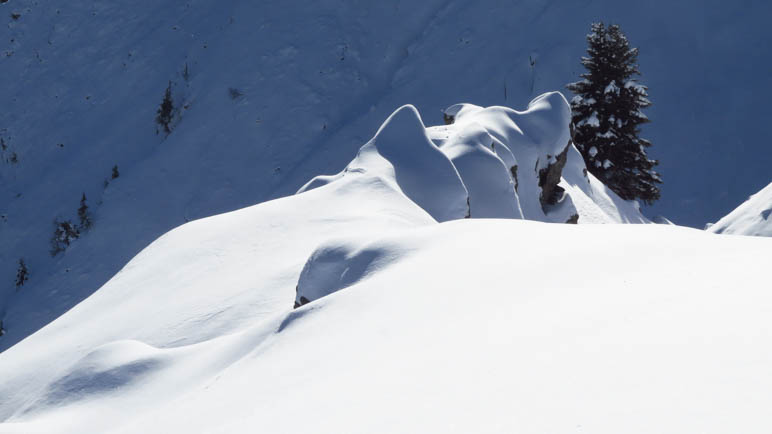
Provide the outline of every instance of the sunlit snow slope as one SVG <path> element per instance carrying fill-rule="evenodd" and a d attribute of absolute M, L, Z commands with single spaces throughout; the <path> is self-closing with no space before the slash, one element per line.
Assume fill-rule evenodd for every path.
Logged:
<path fill-rule="evenodd" d="M 527 100 L 577 79 L 590 21 L 601 19 L 620 23 L 640 52 L 642 82 L 649 85 L 654 106 L 646 112 L 652 121 L 643 134 L 653 142 L 652 156 L 659 159 L 665 181 L 662 199 L 651 212 L 694 227 L 719 218 L 762 182 L 768 182 L 768 163 L 762 156 L 767 142 L 768 101 L 772 99 L 768 55 L 757 47 L 769 46 L 768 20 L 772 3 L 756 0 L 741 3 L 717 1 L 652 2 L 509 0 L 477 2 L 444 0 L 341 3 L 337 0 L 307 2 L 224 0 L 170 0 L 161 2 L 126 0 L 71 0 L 62 4 L 35 0 L 10 0 L 0 4 L 0 65 L 4 85 L 0 87 L 0 138 L 7 147 L 0 152 L 0 319 L 6 334 L 0 338 L 1 352 L 87 298 L 151 241 L 180 224 L 293 193 L 316 174 L 339 172 L 393 110 L 409 102 L 419 109 L 427 126 L 442 124 L 442 110 L 457 102 L 520 108 Z M 54 218 L 77 220 L 76 211 L 84 192 L 95 224 L 58 257 L 48 255 Z M 481 148 L 468 149 L 449 142 L 446 152 L 461 172 L 471 160 L 492 159 Z M 169 84 L 175 106 L 171 135 L 158 130 L 156 111 Z M 13 284 L 20 258 L 29 268 L 29 280 L 19 289 Z M 584 178 L 571 178 L 566 168 L 564 189 L 580 188 Z M 518 210 L 481 207 L 480 216 Z M 573 195 L 574 207 L 598 210 Z M 734 173 L 731 183 L 715 173 Z M 467 187 L 474 193 L 477 183 L 469 176 Z M 608 205 L 598 217 L 616 212 Z M 594 187 L 599 205 L 603 188 Z M 118 167 L 119 177 L 112 180 L 112 167 Z"/>
<path fill-rule="evenodd" d="M 772 183 L 771 183 L 757 193 L 751 196 L 743 203 L 730 213 L 721 219 L 716 223 L 708 226 L 707 230 L 714 233 L 760 236 L 772 237 Z"/>
<path fill-rule="evenodd" d="M 466 107 L 480 116 L 458 114 L 450 126 L 425 128 L 417 109 L 406 105 L 393 113 L 341 174 L 313 179 L 298 194 L 182 225 L 154 241 L 99 290 L 53 322 L 0 355 L 0 432 L 124 433 L 214 432 L 329 433 L 352 432 L 589 432 L 766 433 L 772 428 L 769 418 L 772 355 L 765 344 L 772 336 L 772 296 L 765 271 L 772 238 L 724 237 L 673 225 L 568 225 L 513 219 L 464 218 L 474 212 L 483 172 L 528 155 L 540 155 L 555 144 L 550 138 L 566 139 L 559 124 L 544 130 L 544 119 L 561 119 L 560 94 L 547 94 L 535 99 L 524 112 L 498 107 Z M 511 186 L 513 203 L 543 205 L 525 189 L 514 191 L 514 178 L 490 184 L 496 196 Z M 561 179 L 565 189 L 557 205 L 574 204 L 592 188 Z M 517 169 L 518 176 L 536 177 L 538 173 Z M 589 209 L 597 204 L 585 195 Z"/>

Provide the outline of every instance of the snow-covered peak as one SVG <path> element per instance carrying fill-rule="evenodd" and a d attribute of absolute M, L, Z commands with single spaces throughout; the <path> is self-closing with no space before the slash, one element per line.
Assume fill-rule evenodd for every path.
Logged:
<path fill-rule="evenodd" d="M 427 137 L 424 125 L 417 110 L 412 105 L 405 105 L 396 110 L 383 124 L 372 139 L 361 148 L 356 157 L 341 173 L 334 177 L 316 177 L 300 189 L 299 193 L 321 186 L 347 176 L 358 176 L 377 177 L 404 194 L 439 222 L 468 217 L 467 192 L 453 164 Z"/>
<path fill-rule="evenodd" d="M 470 104 L 458 104 L 445 110 L 446 114 L 456 113 L 454 117 L 454 124 L 462 127 L 467 124 L 475 122 L 484 125 L 490 134 L 501 142 L 513 147 L 539 148 L 541 154 L 554 156 L 563 151 L 570 139 L 569 127 L 571 120 L 571 111 L 570 106 L 563 95 L 559 92 L 548 92 L 533 99 L 524 111 L 518 111 L 507 107 L 497 106 L 484 108 Z M 545 168 L 549 163 L 542 161 L 539 168 Z"/>
<path fill-rule="evenodd" d="M 482 125 L 472 122 L 464 128 L 440 127 L 432 132 L 433 137 L 438 137 L 437 141 L 442 143 L 440 149 L 451 160 L 458 170 L 469 193 L 470 203 L 470 218 L 524 218 L 516 189 L 516 173 L 511 170 L 517 167 L 516 160 L 508 148 L 490 136 Z M 447 139 L 441 140 L 438 136 L 447 133 Z"/>
<path fill-rule="evenodd" d="M 509 170 L 515 184 L 517 199 L 525 219 L 552 222 L 607 223 L 648 223 L 635 204 L 621 199 L 587 171 L 582 157 L 571 142 L 570 130 L 571 112 L 567 100 L 558 92 L 550 92 L 539 96 L 530 102 L 526 110 L 520 111 L 498 106 L 484 108 L 471 104 L 455 104 L 444 111 L 451 125 L 428 128 L 429 134 L 445 153 L 452 152 L 459 147 L 458 141 L 466 141 L 468 146 L 481 144 L 489 146 Z M 480 168 L 476 172 L 459 168 L 462 177 L 466 183 L 468 173 L 484 173 L 491 178 L 496 171 Z M 470 191 L 473 217 L 475 216 L 475 186 L 466 185 Z M 457 156 L 450 155 L 455 164 Z"/>
<path fill-rule="evenodd" d="M 571 111 L 568 103 L 560 92 L 548 92 L 533 99 L 523 111 L 501 106 L 483 107 L 472 104 L 456 104 L 444 110 L 447 125 L 425 127 L 415 107 L 408 105 L 398 108 L 380 127 L 372 139 L 362 146 L 354 159 L 339 174 L 317 176 L 300 189 L 301 193 L 336 182 L 348 182 L 354 177 L 375 179 L 407 198 L 439 222 L 468 217 L 477 218 L 517 218 L 560 223 L 648 223 L 633 203 L 624 201 L 587 172 L 583 159 L 571 142 L 570 129 Z"/>
<path fill-rule="evenodd" d="M 706 228 L 709 232 L 720 234 L 729 234 L 772 237 L 772 182 L 757 193 L 749 197 L 749 199 L 743 203 L 734 210 L 714 224 L 710 225 Z"/>

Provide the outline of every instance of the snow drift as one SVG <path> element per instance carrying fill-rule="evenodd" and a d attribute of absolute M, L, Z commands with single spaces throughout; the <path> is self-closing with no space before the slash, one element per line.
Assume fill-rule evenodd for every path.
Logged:
<path fill-rule="evenodd" d="M 314 178 L 298 191 L 303 192 L 343 178 L 346 174 L 355 174 L 378 178 L 406 196 L 427 212 L 438 222 L 467 217 L 469 213 L 467 202 L 467 192 L 453 164 L 433 145 L 426 135 L 425 128 L 416 109 L 412 106 L 406 105 L 396 110 L 384 123 L 372 139 L 360 149 L 356 157 L 340 174 L 330 177 L 326 176 Z"/>
<path fill-rule="evenodd" d="M 772 182 L 759 192 L 751 196 L 743 203 L 734 210 L 714 224 L 709 224 L 706 230 L 713 233 L 722 234 L 729 234 L 772 237 Z"/>
<path fill-rule="evenodd" d="M 520 205 L 514 182 L 517 177 L 509 170 L 516 166 L 510 152 L 505 158 L 509 155 L 510 164 L 509 169 L 503 159 L 496 154 L 492 139 L 480 125 L 471 125 L 471 127 L 454 132 L 442 145 L 440 149 L 447 155 L 457 169 L 469 193 L 470 205 L 469 215 L 473 218 L 524 218 Z M 436 134 L 432 135 L 437 143 Z M 507 151 L 500 148 L 502 153 Z"/>
<path fill-rule="evenodd" d="M 346 212 L 355 212 L 366 197 L 337 192 L 332 185 L 181 227 L 154 244 L 86 302 L 0 356 L 4 380 L 0 385 L 0 432 L 240 432 L 256 430 L 279 433 L 398 432 L 536 432 L 584 430 L 600 433 L 670 431 L 682 433 L 768 432 L 772 359 L 762 343 L 770 338 L 770 296 L 762 273 L 770 243 L 765 238 L 715 237 L 697 230 L 665 225 L 559 225 L 519 220 L 462 219 L 439 224 L 430 223 L 349 241 L 345 250 L 319 250 L 334 269 L 350 269 L 350 280 L 327 280 L 340 273 L 300 273 L 299 264 L 310 246 L 326 243 L 322 234 L 345 234 L 352 221 L 339 211 L 348 200 L 353 202 Z M 329 294 L 292 311 L 290 302 L 298 274 L 302 285 L 331 288 Z M 190 252 L 187 240 L 212 229 L 218 234 L 205 251 Z M 164 280 L 151 265 L 175 256 L 175 279 Z M 282 214 L 298 209 L 303 217 L 282 227 Z M 116 300 L 116 289 L 131 281 L 136 283 Z M 179 303 L 206 296 L 206 303 Z M 244 303 L 244 317 L 231 312 Z M 239 284 L 252 289 L 237 297 Z M 280 303 L 261 302 L 276 297 Z"/>
<path fill-rule="evenodd" d="M 535 98 L 524 112 L 504 107 L 481 107 L 470 104 L 458 104 L 445 109 L 445 116 L 452 124 L 425 128 L 414 106 L 404 106 L 393 113 L 347 167 L 337 175 L 316 177 L 300 189 L 300 193 L 351 177 L 375 177 L 392 186 L 441 222 L 464 217 L 481 218 L 522 218 L 547 222 L 598 223 L 647 223 L 635 203 L 622 200 L 588 172 L 580 155 L 571 142 L 570 132 L 571 112 L 567 100 L 558 92 L 550 92 Z"/>
<path fill-rule="evenodd" d="M 459 142 L 469 146 L 485 145 L 497 155 L 512 177 L 519 206 L 525 219 L 550 222 L 595 223 L 650 223 L 641 213 L 635 202 L 622 200 L 586 170 L 582 157 L 571 141 L 570 129 L 571 113 L 568 103 L 560 92 L 550 92 L 537 97 L 529 103 L 525 112 L 503 107 L 481 107 L 470 104 L 457 104 L 445 110 L 446 117 L 453 123 L 447 126 L 428 128 L 429 134 L 442 149 L 452 155 L 455 163 Z M 476 169 L 459 170 L 465 182 L 468 176 L 473 185 L 480 184 L 474 177 L 490 177 L 494 171 L 478 164 Z M 484 182 L 490 195 L 492 182 Z"/>

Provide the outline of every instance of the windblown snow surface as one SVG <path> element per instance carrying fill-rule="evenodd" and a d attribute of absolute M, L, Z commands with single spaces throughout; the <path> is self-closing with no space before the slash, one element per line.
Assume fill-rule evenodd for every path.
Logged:
<path fill-rule="evenodd" d="M 714 224 L 710 224 L 707 228 L 707 230 L 714 233 L 759 236 L 772 237 L 772 182 L 759 192 L 751 196 L 743 203 L 730 213 Z"/>
<path fill-rule="evenodd" d="M 767 411 L 772 405 L 772 352 L 767 344 L 772 334 L 772 297 L 766 270 L 772 239 L 752 237 L 724 237 L 673 225 L 576 225 L 525 220 L 531 213 L 560 222 L 568 210 L 594 222 L 641 218 L 634 207 L 607 212 L 619 200 L 583 172 L 568 140 L 564 97 L 553 92 L 536 98 L 523 112 L 501 107 L 454 106 L 455 123 L 426 129 L 416 108 L 404 105 L 393 113 L 341 174 L 312 179 L 297 194 L 182 225 L 154 241 L 99 290 L 53 322 L 0 355 L 0 432 L 124 433 L 149 432 L 391 433 L 398 432 L 470 433 L 552 432 L 635 433 L 768 433 L 772 427 Z M 540 202 L 539 172 L 556 168 L 556 151 L 566 158 L 554 204 Z M 519 164 L 516 177 L 509 168 Z"/>

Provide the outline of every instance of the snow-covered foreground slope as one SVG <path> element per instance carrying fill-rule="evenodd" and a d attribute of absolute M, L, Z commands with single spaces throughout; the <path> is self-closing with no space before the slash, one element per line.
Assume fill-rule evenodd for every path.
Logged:
<path fill-rule="evenodd" d="M 575 227 L 513 221 L 459 221 L 375 242 L 376 247 L 402 253 L 400 260 L 356 285 L 264 325 L 265 340 L 218 378 L 200 385 L 181 399 L 129 425 L 125 432 L 182 430 L 232 432 L 259 429 L 271 432 L 565 432 L 578 430 L 601 433 L 638 432 L 718 433 L 735 431 L 764 433 L 772 428 L 767 417 L 772 379 L 768 369 L 772 356 L 766 346 L 772 330 L 768 280 L 755 270 L 762 270 L 769 242 L 721 241 L 693 230 L 655 226 Z M 543 241 L 560 239 L 558 248 Z"/>
<path fill-rule="evenodd" d="M 772 355 L 765 344 L 772 334 L 772 298 L 764 271 L 772 239 L 719 236 L 672 225 L 566 225 L 523 220 L 464 218 L 477 203 L 488 203 L 481 169 L 503 168 L 523 150 L 499 157 L 516 136 L 491 133 L 519 118 L 522 137 L 538 138 L 538 123 L 557 106 L 540 106 L 537 101 L 524 113 L 498 107 L 479 110 L 500 121 L 458 122 L 444 128 L 445 140 L 424 126 L 416 110 L 408 105 L 393 113 L 342 174 L 311 180 L 302 193 L 182 225 L 153 242 L 94 294 L 33 335 L 0 354 L 0 432 L 375 432 L 545 432 L 581 429 L 599 433 L 634 432 L 767 432 Z M 589 209 L 603 209 L 585 193 L 593 192 L 591 179 L 563 180 L 565 191 L 556 205 L 578 204 L 583 196 Z M 510 198 L 527 209 L 542 209 L 538 199 L 525 189 Z M 539 155 L 556 142 L 536 140 L 525 154 Z M 515 181 L 492 177 L 496 196 Z M 566 170 L 575 170 L 565 143 Z M 537 177 L 537 172 L 517 170 L 519 176 Z M 494 154 L 486 137 L 497 139 Z"/>
<path fill-rule="evenodd" d="M 771 183 L 754 195 L 716 223 L 708 226 L 707 231 L 715 233 L 743 235 L 772 237 L 772 183 Z"/>
<path fill-rule="evenodd" d="M 424 226 L 369 239 L 367 250 L 391 256 L 388 262 L 365 271 L 358 283 L 292 311 L 293 281 L 274 256 L 230 246 L 242 238 L 255 217 L 288 205 L 312 192 L 184 226 L 153 244 L 118 276 L 83 304 L 1 356 L 3 431 L 102 432 L 543 432 L 584 430 L 594 432 L 763 433 L 772 429 L 766 412 L 772 404 L 769 341 L 772 330 L 772 301 L 765 270 L 769 239 L 722 237 L 683 227 L 656 225 L 561 225 L 515 220 L 463 220 Z M 235 235 L 212 254 L 185 252 L 177 235 L 199 233 L 204 227 L 227 228 Z M 202 286 L 141 274 L 151 265 L 171 256 L 184 275 Z M 222 323 L 237 305 L 249 319 L 224 330 Z M 255 279 L 246 302 L 231 291 L 235 282 Z M 260 294 L 277 297 L 271 309 L 259 302 Z M 328 229 L 326 219 L 306 224 L 315 229 Z M 263 239 L 280 238 L 276 229 L 265 231 Z M 202 342 L 227 330 L 235 332 Z M 296 259 L 306 253 L 298 244 Z"/>

